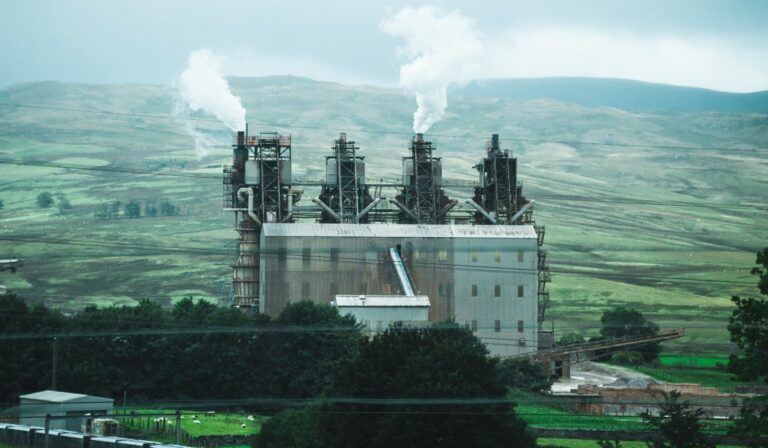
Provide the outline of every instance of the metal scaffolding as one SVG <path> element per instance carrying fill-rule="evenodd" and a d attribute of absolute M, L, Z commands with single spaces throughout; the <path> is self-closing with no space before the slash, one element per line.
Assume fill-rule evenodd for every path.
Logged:
<path fill-rule="evenodd" d="M 459 202 L 448 198 L 442 187 L 442 170 L 440 158 L 433 157 L 433 147 L 432 142 L 424 140 L 423 134 L 418 134 L 411 142 L 410 150 L 411 155 L 403 158 L 403 190 L 395 199 L 389 201 L 399 208 L 398 222 L 409 224 L 441 224 L 446 222 L 446 214 Z"/>
<path fill-rule="evenodd" d="M 292 222 L 293 218 L 292 214 L 293 204 L 300 199 L 301 190 L 291 188 L 291 137 L 273 133 L 262 133 L 257 136 L 249 136 L 242 131 L 237 133 L 236 141 L 233 146 L 233 165 L 224 169 L 224 205 L 226 210 L 234 211 L 236 218 L 236 228 L 240 235 L 239 254 L 236 262 L 233 266 L 234 305 L 239 308 L 254 310 L 259 310 L 259 239 L 262 224 L 266 222 Z"/>
<path fill-rule="evenodd" d="M 320 223 L 369 223 L 368 212 L 379 203 L 380 199 L 374 200 L 371 196 L 366 182 L 364 157 L 355 155 L 358 148 L 353 141 L 348 141 L 345 133 L 341 133 L 339 139 L 335 140 L 332 155 L 326 157 L 326 177 L 319 197 L 313 200 L 321 209 Z"/>

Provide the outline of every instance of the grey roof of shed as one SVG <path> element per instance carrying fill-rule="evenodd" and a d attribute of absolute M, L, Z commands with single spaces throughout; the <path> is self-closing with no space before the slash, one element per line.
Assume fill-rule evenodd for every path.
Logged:
<path fill-rule="evenodd" d="M 22 395 L 18 398 L 23 399 L 41 401 L 56 403 L 75 402 L 114 402 L 114 399 L 102 397 L 58 391 L 48 390 L 38 392 L 24 395 Z"/>
<path fill-rule="evenodd" d="M 373 307 L 413 307 L 430 308 L 430 303 L 429 298 L 423 295 L 411 296 L 387 295 L 335 295 L 335 305 L 340 308 L 353 307 L 364 307 L 368 308 Z"/>
<path fill-rule="evenodd" d="M 466 225 L 446 224 L 442 225 L 412 224 L 330 224 L 308 223 L 265 223 L 262 230 L 265 237 L 299 237 L 303 236 L 316 237 L 383 237 L 396 238 L 400 237 L 411 238 L 472 238 L 505 239 L 511 238 L 520 239 L 534 239 L 538 237 L 533 225 Z"/>

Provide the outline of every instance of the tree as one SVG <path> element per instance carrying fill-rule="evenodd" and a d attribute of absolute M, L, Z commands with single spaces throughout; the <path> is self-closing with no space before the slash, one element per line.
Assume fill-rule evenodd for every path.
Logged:
<path fill-rule="evenodd" d="M 647 411 L 641 414 L 644 422 L 652 426 L 657 434 L 656 438 L 649 441 L 649 447 L 656 448 L 709 448 L 714 446 L 702 432 L 700 420 L 704 413 L 701 408 L 691 409 L 688 401 L 680 402 L 681 394 L 674 390 L 668 394 L 664 394 L 664 402 L 660 404 L 659 414 L 655 415 Z"/>
<path fill-rule="evenodd" d="M 49 192 L 45 192 L 38 194 L 36 200 L 36 204 L 38 208 L 49 208 L 53 205 L 54 201 L 52 194 Z"/>
<path fill-rule="evenodd" d="M 178 213 L 178 208 L 172 204 L 170 200 L 163 200 L 160 204 L 160 212 L 161 216 L 170 216 L 174 215 Z"/>
<path fill-rule="evenodd" d="M 336 307 L 325 304 L 318 304 L 308 301 L 301 301 L 287 305 L 275 321 L 275 331 L 270 332 L 265 342 L 270 353 L 269 357 L 264 368 L 270 373 L 267 378 L 270 382 L 269 392 L 273 395 L 283 397 L 308 398 L 317 397 L 330 383 L 340 361 L 353 356 L 357 349 L 360 336 L 360 330 L 352 316 L 340 316 Z"/>
<path fill-rule="evenodd" d="M 125 215 L 129 218 L 137 218 L 141 216 L 141 206 L 137 201 L 131 200 L 126 204 L 125 209 Z"/>
<path fill-rule="evenodd" d="M 70 210 L 72 207 L 68 199 L 64 193 L 57 193 L 56 197 L 58 201 L 58 208 L 60 213 L 63 214 Z"/>
<path fill-rule="evenodd" d="M 648 336 L 652 336 L 658 333 L 659 327 L 654 323 L 645 319 L 643 315 L 636 310 L 623 307 L 617 307 L 612 310 L 606 310 L 601 318 L 602 327 L 600 331 L 601 335 L 605 338 L 630 338 Z M 658 355 L 660 348 L 658 343 L 650 343 L 636 348 L 635 351 L 640 352 L 646 362 L 654 360 Z"/>
<path fill-rule="evenodd" d="M 575 332 L 571 332 L 563 335 L 559 340 L 557 344 L 559 346 L 564 346 L 584 343 L 585 339 L 582 334 Z"/>
<path fill-rule="evenodd" d="M 738 379 L 745 380 L 761 379 L 768 383 L 768 298 L 743 298 L 733 295 L 732 300 L 736 306 L 730 318 L 728 327 L 731 341 L 735 343 L 739 349 L 739 353 L 730 356 L 728 370 L 735 374 Z M 752 400 L 745 400 L 731 433 L 751 440 L 752 446 L 768 446 L 768 393 Z M 752 269 L 751 274 L 758 276 L 758 290 L 763 296 L 768 295 L 768 247 L 757 253 L 756 261 L 757 267 Z"/>
<path fill-rule="evenodd" d="M 542 392 L 549 391 L 553 382 L 546 374 L 541 365 L 534 363 L 526 358 L 510 358 L 502 361 L 499 366 L 499 375 L 504 384 L 509 388 L 527 390 L 535 392 Z"/>
<path fill-rule="evenodd" d="M 369 341 L 363 340 L 358 354 L 339 368 L 330 387 L 325 394 L 329 401 L 315 414 L 319 420 L 315 425 L 317 446 L 328 447 L 436 447 L 473 446 L 496 447 L 506 446 L 533 447 L 536 440 L 526 431 L 526 424 L 514 413 L 514 405 L 506 399 L 507 390 L 498 374 L 498 359 L 489 357 L 486 347 L 467 329 L 451 323 L 422 329 L 393 327 Z"/>

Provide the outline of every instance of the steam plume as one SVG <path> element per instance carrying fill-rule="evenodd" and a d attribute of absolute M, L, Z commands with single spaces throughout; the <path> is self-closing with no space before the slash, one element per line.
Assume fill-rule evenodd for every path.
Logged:
<path fill-rule="evenodd" d="M 405 46 L 399 50 L 407 57 L 409 62 L 400 67 L 400 87 L 416 94 L 417 108 L 413 120 L 413 130 L 417 133 L 424 133 L 435 123 L 441 119 L 447 106 L 447 90 L 450 85 L 463 83 L 476 77 L 480 72 L 484 47 L 481 34 L 475 30 L 473 21 L 458 12 L 445 13 L 429 6 L 417 8 L 404 8 L 394 16 L 380 24 L 382 31 L 405 40 Z"/>
<path fill-rule="evenodd" d="M 233 95 L 227 82 L 221 74 L 221 58 L 209 49 L 201 49 L 189 54 L 186 68 L 182 74 L 178 85 L 179 97 L 182 104 L 177 105 L 177 112 L 186 117 L 186 129 L 195 140 L 198 157 L 205 157 L 208 153 L 209 139 L 187 118 L 187 110 L 194 111 L 204 110 L 214 115 L 233 131 L 244 130 L 246 112 L 242 105 L 239 97 Z"/>

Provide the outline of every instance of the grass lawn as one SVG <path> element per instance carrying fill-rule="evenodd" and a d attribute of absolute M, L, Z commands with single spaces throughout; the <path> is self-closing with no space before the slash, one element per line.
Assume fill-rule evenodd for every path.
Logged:
<path fill-rule="evenodd" d="M 241 413 L 221 413 L 209 414 L 204 411 L 182 411 L 181 430 L 191 437 L 218 435 L 250 435 L 259 433 L 263 424 L 269 417 L 254 415 L 253 421 L 248 419 L 249 414 Z M 156 417 L 140 417 L 141 414 L 158 414 L 162 413 L 173 414 L 173 410 L 142 409 L 132 411 L 137 414 L 137 418 L 125 420 L 125 426 L 133 430 L 145 431 L 149 433 L 173 433 L 175 429 L 175 416 L 171 415 L 167 416 L 165 422 L 154 422 Z"/>
<path fill-rule="evenodd" d="M 725 355 L 699 356 L 691 356 L 670 354 L 659 355 L 659 361 L 662 366 L 677 367 L 686 367 L 710 369 L 714 368 L 723 367 L 728 364 L 728 357 Z"/>

